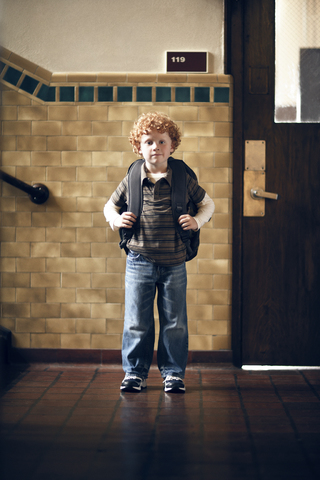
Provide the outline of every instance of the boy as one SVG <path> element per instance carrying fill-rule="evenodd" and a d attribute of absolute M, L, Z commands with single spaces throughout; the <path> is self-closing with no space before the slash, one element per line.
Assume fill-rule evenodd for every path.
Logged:
<path fill-rule="evenodd" d="M 168 159 L 181 143 L 179 127 L 163 113 L 154 112 L 141 115 L 135 123 L 129 139 L 135 153 L 143 157 L 144 162 L 141 168 L 141 179 L 143 191 L 143 208 L 139 219 L 131 212 L 119 213 L 124 204 L 128 204 L 128 174 L 122 181 L 105 206 L 104 214 L 112 229 L 127 228 L 134 227 L 134 234 L 127 244 L 129 251 L 127 259 L 125 286 L 125 315 L 122 350 L 122 359 L 125 376 L 120 387 L 121 391 L 139 392 L 146 387 L 146 382 L 153 355 L 155 331 L 153 309 L 156 289 L 158 293 L 157 303 L 160 327 L 157 357 L 159 370 L 164 380 L 164 392 L 185 393 L 184 378 L 188 353 L 188 336 L 186 302 L 186 293 L 187 279 L 185 262 L 186 256 L 186 248 L 175 228 L 171 206 L 171 185 L 172 171 L 168 163 Z M 199 209 L 195 217 L 185 214 L 180 216 L 178 221 L 183 230 L 197 230 L 210 219 L 214 210 L 214 203 L 191 176 L 187 173 L 187 192 Z"/>

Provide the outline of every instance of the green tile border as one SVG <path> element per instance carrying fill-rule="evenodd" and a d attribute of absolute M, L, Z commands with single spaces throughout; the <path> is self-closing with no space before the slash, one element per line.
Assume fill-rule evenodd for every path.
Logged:
<path fill-rule="evenodd" d="M 101 81 L 102 76 L 91 74 L 90 85 L 85 85 L 87 79 L 80 75 L 76 78 L 69 78 L 65 73 L 54 77 L 62 81 L 44 82 L 41 78 L 14 67 L 12 63 L 6 63 L 6 59 L 0 59 L 0 81 L 13 89 L 25 94 L 45 103 L 93 103 L 137 103 L 188 104 L 224 104 L 229 105 L 231 96 L 230 91 L 232 80 L 230 76 L 221 75 L 223 84 L 220 86 L 216 85 L 219 75 L 209 75 L 208 84 L 201 86 L 201 82 L 206 83 L 204 76 L 194 78 L 194 85 L 183 76 L 180 85 L 175 85 L 171 82 L 178 82 L 180 78 L 174 78 L 170 75 L 154 74 L 154 82 L 144 74 L 138 75 L 136 79 L 128 74 L 128 81 L 129 85 L 125 85 L 127 77 L 125 74 L 122 79 L 121 74 L 105 74 L 106 82 Z M 146 76 L 146 82 L 153 85 L 143 85 L 144 76 Z M 92 85 L 95 77 L 97 85 Z M 72 82 L 71 79 L 80 81 Z M 210 86 L 209 80 L 213 81 Z"/>

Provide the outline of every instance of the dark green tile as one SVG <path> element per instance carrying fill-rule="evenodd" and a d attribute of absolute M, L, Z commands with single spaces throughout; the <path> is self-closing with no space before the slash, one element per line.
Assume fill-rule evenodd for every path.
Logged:
<path fill-rule="evenodd" d="M 44 101 L 49 102 L 54 102 L 55 100 L 56 94 L 55 96 L 56 90 L 56 88 L 54 87 L 48 87 L 48 86 L 43 84 L 40 89 L 37 95 L 38 98 Z"/>
<path fill-rule="evenodd" d="M 107 87 L 98 87 L 98 102 L 112 102 L 113 100 L 113 87 L 105 86 Z"/>
<path fill-rule="evenodd" d="M 132 102 L 132 87 L 118 87 L 118 102 Z"/>
<path fill-rule="evenodd" d="M 152 100 L 152 87 L 137 87 L 137 101 L 144 102 L 151 102 Z"/>
<path fill-rule="evenodd" d="M 79 89 L 79 102 L 93 102 L 94 100 L 94 87 L 92 86 L 80 86 Z"/>
<path fill-rule="evenodd" d="M 195 87 L 195 102 L 210 102 L 210 87 Z"/>
<path fill-rule="evenodd" d="M 159 102 L 171 102 L 171 87 L 156 87 L 156 101 Z"/>
<path fill-rule="evenodd" d="M 190 87 L 176 87 L 175 90 L 175 101 L 178 102 L 190 102 Z"/>
<path fill-rule="evenodd" d="M 22 72 L 17 70 L 12 67 L 9 67 L 4 76 L 4 80 L 9 83 L 15 86 L 16 86 L 22 74 Z"/>
<path fill-rule="evenodd" d="M 64 87 L 60 87 L 60 101 L 63 102 L 74 102 L 75 96 L 74 87 L 70 86 L 66 86 Z"/>
<path fill-rule="evenodd" d="M 40 82 L 31 77 L 27 75 L 26 75 L 21 84 L 20 88 L 30 94 L 34 94 L 33 93 L 38 85 L 39 83 Z"/>
<path fill-rule="evenodd" d="M 214 90 L 214 102 L 223 103 L 229 103 L 229 87 L 215 87 Z"/>

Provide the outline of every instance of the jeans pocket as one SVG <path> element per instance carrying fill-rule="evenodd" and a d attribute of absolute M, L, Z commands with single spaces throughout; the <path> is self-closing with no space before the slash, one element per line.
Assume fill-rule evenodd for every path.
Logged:
<path fill-rule="evenodd" d="M 129 259 L 135 261 L 133 260 L 137 260 L 142 256 L 138 253 L 134 253 L 136 252 L 129 251 L 128 256 Z"/>

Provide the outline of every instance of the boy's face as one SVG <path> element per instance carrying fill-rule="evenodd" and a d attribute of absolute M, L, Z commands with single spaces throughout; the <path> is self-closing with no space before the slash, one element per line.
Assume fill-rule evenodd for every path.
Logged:
<path fill-rule="evenodd" d="M 152 173 L 162 173 L 166 172 L 168 163 L 167 162 L 170 155 L 174 150 L 172 146 L 172 140 L 167 132 L 160 133 L 156 130 L 151 130 L 150 133 L 141 136 L 139 153 L 142 155 L 146 163 L 147 169 Z"/>

